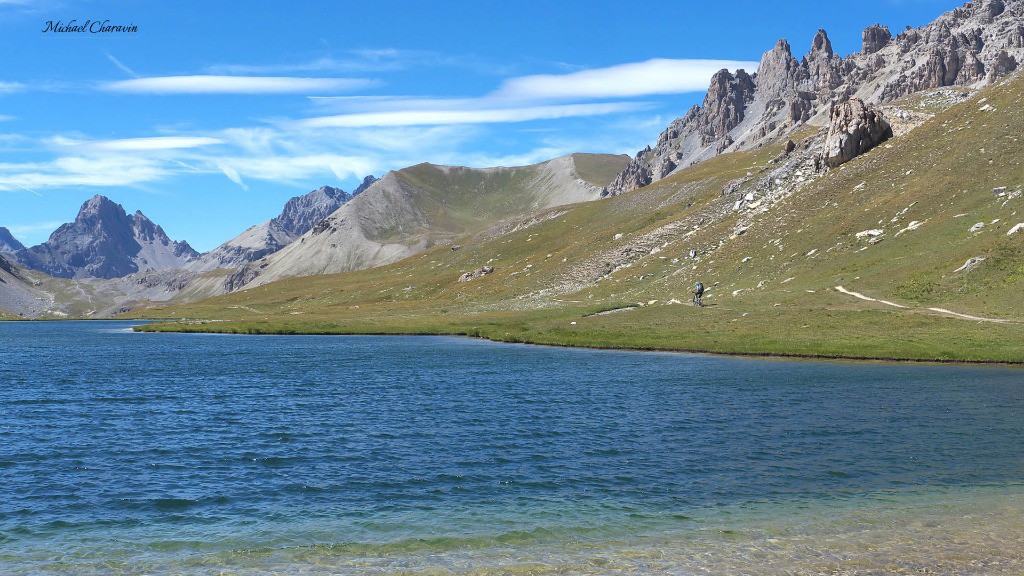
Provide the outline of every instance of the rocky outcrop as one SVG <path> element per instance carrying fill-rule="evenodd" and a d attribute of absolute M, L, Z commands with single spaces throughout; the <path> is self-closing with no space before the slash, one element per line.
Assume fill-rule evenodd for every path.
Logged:
<path fill-rule="evenodd" d="M 13 265 L 2 256 L 0 256 L 0 270 L 5 271 L 3 272 L 13 273 Z M 0 281 L 4 281 L 1 277 Z"/>
<path fill-rule="evenodd" d="M 857 97 L 868 103 L 883 104 L 917 91 L 954 85 L 969 86 L 991 82 L 1017 69 L 1024 55 L 1024 0 L 981 0 L 958 7 L 924 27 L 906 30 L 894 38 L 887 27 L 876 23 L 862 33 L 863 51 L 843 58 L 835 53 L 825 30 L 817 31 L 807 54 L 798 59 L 785 39 L 763 55 L 756 73 L 720 71 L 713 77 L 706 99 L 667 127 L 654 146 L 642 149 L 606 189 L 604 195 L 613 195 L 645 186 L 689 165 L 723 153 L 754 148 L 786 136 L 807 124 L 826 125 L 833 104 Z"/>
<path fill-rule="evenodd" d="M 123 207 L 98 194 L 83 205 L 74 221 L 60 226 L 45 243 L 18 251 L 15 256 L 21 265 L 58 277 L 71 278 L 118 278 L 140 271 L 180 268 L 199 255 L 185 242 L 172 241 L 160 226 L 156 225 L 139 211 L 129 217 Z"/>
<path fill-rule="evenodd" d="M 248 267 L 244 267 L 237 270 L 225 278 L 224 285 L 226 291 L 230 292 L 240 289 L 259 275 L 259 271 Z"/>
<path fill-rule="evenodd" d="M 880 24 L 877 24 L 867 27 L 862 34 L 862 54 L 867 55 L 873 54 L 881 50 L 887 46 L 893 38 L 889 28 Z"/>
<path fill-rule="evenodd" d="M 352 197 L 344 191 L 330 186 L 324 186 L 303 196 L 291 198 L 285 205 L 281 214 L 270 221 L 270 225 L 294 237 L 298 237 L 310 230 L 317 223 L 332 213 Z"/>
<path fill-rule="evenodd" d="M 490 274 L 494 272 L 494 268 L 491 266 L 483 266 L 473 271 L 464 273 L 458 278 L 458 282 L 468 282 L 473 280 Z"/>
<path fill-rule="evenodd" d="M 735 74 L 723 69 L 714 75 L 709 89 L 701 106 L 695 106 L 682 118 L 677 120 L 662 133 L 657 144 L 657 153 L 648 147 L 640 152 L 606 189 L 605 195 L 610 191 L 630 190 L 642 187 L 667 175 L 676 169 L 684 159 L 694 151 L 722 139 L 744 119 L 744 112 L 753 96 L 754 88 L 753 78 L 743 70 L 738 70 Z"/>
<path fill-rule="evenodd" d="M 13 236 L 8 229 L 4 227 L 0 227 L 0 253 L 14 253 L 25 248 L 24 245 Z"/>
<path fill-rule="evenodd" d="M 893 136 L 892 129 L 881 111 L 857 98 L 853 98 L 843 103 L 832 106 L 828 132 L 822 154 L 823 164 L 829 167 L 836 167 L 870 150 Z"/>

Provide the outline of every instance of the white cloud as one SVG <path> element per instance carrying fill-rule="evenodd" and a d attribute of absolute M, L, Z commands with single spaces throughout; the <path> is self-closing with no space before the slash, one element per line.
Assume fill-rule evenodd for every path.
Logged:
<path fill-rule="evenodd" d="M 722 60 L 687 60 L 656 59 L 647 61 L 557 75 L 537 75 L 514 78 L 506 81 L 495 91 L 479 98 L 446 99 L 394 96 L 314 96 L 310 99 L 319 107 L 344 112 L 337 115 L 316 117 L 298 121 L 295 125 L 303 128 L 443 125 L 521 122 L 533 120 L 602 115 L 640 110 L 647 107 L 645 103 L 631 102 L 553 104 L 559 100 L 587 100 L 607 98 L 633 98 L 641 96 L 694 92 L 706 90 L 713 75 L 722 68 L 756 70 L 757 62 Z"/>
<path fill-rule="evenodd" d="M 12 121 L 17 119 L 17 117 L 9 115 L 0 114 L 0 122 Z"/>
<path fill-rule="evenodd" d="M 508 80 L 492 93 L 470 98 L 433 98 L 418 96 L 314 96 L 318 117 L 217 130 L 153 130 L 162 136 L 100 140 L 85 134 L 71 133 L 46 139 L 31 138 L 31 145 L 0 134 L 0 146 L 46 150 L 52 161 L 0 165 L 0 190 L 45 189 L 74 186 L 133 186 L 162 182 L 183 174 L 224 177 L 244 189 L 255 180 L 297 185 L 325 179 L 347 180 L 423 162 L 477 166 L 529 164 L 576 151 L 635 151 L 664 125 L 664 119 L 653 117 L 651 104 L 636 100 L 638 96 L 705 89 L 713 72 L 755 62 L 656 60 L 558 75 L 527 76 Z M 365 80 L 337 78 L 178 76 L 127 80 L 105 84 L 107 90 L 142 93 L 267 93 L 350 88 L 369 83 Z M 487 124 L 527 122 L 546 119 L 536 134 L 519 127 L 496 128 Z M 563 124 L 552 121 L 571 118 L 588 118 Z M 593 100 L 621 96 L 614 101 Z"/>
<path fill-rule="evenodd" d="M 101 88 L 109 91 L 140 94 L 270 94 L 350 91 L 365 88 L 373 85 L 375 81 L 364 79 L 342 78 L 311 78 L 293 77 L 190 75 L 141 78 L 104 83 Z"/>
<path fill-rule="evenodd" d="M 130 76 L 137 79 L 141 77 L 127 66 L 111 54 L 108 52 L 106 56 L 116 67 Z"/>
<path fill-rule="evenodd" d="M 231 167 L 220 163 L 218 163 L 218 167 L 227 178 L 247 191 L 249 190 L 248 186 L 243 181 L 237 171 Z"/>
<path fill-rule="evenodd" d="M 85 157 L 70 156 L 57 158 L 49 162 L 31 163 L 0 163 L 0 190 L 26 189 L 30 190 L 74 186 L 108 187 L 115 186 L 129 186 L 161 180 L 170 175 L 170 171 L 160 162 L 150 159 L 123 156 Z"/>
<path fill-rule="evenodd" d="M 321 73 L 382 72 L 429 67 L 447 67 L 466 68 L 492 74 L 500 70 L 500 67 L 470 55 L 449 55 L 431 51 L 384 48 L 380 49 L 355 49 L 342 52 L 338 55 L 331 55 L 300 61 L 259 64 L 219 64 L 206 67 L 205 72 L 212 74 L 247 75 L 263 75 Z"/>
<path fill-rule="evenodd" d="M 67 146 L 78 146 L 97 151 L 111 151 L 120 152 L 188 149 L 211 145 L 222 144 L 223 140 L 217 138 L 203 137 L 167 136 L 163 137 L 153 137 L 107 140 L 103 141 L 77 141 L 55 138 L 56 143 Z"/>
<path fill-rule="evenodd" d="M 366 157 L 348 156 L 326 153 L 300 156 L 216 158 L 216 167 L 235 183 L 243 186 L 242 177 L 273 181 L 294 181 L 331 173 L 340 180 L 355 176 L 360 177 L 371 172 L 377 164 Z"/>
<path fill-rule="evenodd" d="M 415 109 L 338 115 L 305 119 L 295 122 L 296 127 L 309 128 L 395 126 L 412 126 L 522 122 L 534 120 L 602 115 L 637 110 L 644 107 L 644 103 L 616 102 L 615 103 L 533 106 L 462 110 Z"/>
<path fill-rule="evenodd" d="M 0 94 L 10 94 L 22 91 L 25 89 L 25 85 L 18 82 L 0 81 Z"/>
<path fill-rule="evenodd" d="M 722 68 L 733 70 L 740 68 L 753 72 L 759 66 L 757 62 L 717 60 L 671 59 L 654 59 L 643 62 L 629 63 L 605 68 L 586 70 L 560 75 L 536 75 L 513 78 L 504 83 L 494 96 L 509 99 L 611 98 L 634 97 L 649 95 L 694 92 L 706 90 L 713 75 Z"/>

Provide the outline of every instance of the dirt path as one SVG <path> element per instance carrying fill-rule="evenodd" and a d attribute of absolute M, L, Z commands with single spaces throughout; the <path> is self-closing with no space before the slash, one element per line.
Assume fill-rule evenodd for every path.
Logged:
<path fill-rule="evenodd" d="M 860 299 L 868 301 L 876 302 L 890 306 L 903 309 L 907 309 L 908 307 L 885 300 L 881 300 L 869 297 L 857 292 L 850 291 L 841 286 L 836 286 L 836 290 L 842 293 L 853 296 Z"/>
<path fill-rule="evenodd" d="M 982 317 L 959 313 L 942 308 L 931 307 L 926 309 L 938 313 L 954 318 L 977 321 L 1000 323 L 1013 323 L 1018 321 L 1007 319 Z M 890 301 L 873 298 L 860 293 L 848 290 L 841 286 L 834 287 L 838 292 L 858 298 L 867 301 L 875 302 L 902 309 L 911 309 L 910 307 L 898 304 Z"/>
<path fill-rule="evenodd" d="M 990 318 L 974 316 L 955 312 L 941 308 L 932 307 L 927 309 L 929 310 L 945 314 L 964 319 L 979 321 L 982 321 L 998 323 L 1010 323 L 1014 320 L 995 318 Z"/>

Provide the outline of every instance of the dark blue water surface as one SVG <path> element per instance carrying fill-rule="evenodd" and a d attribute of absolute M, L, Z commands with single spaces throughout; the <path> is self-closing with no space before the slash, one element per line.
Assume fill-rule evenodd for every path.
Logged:
<path fill-rule="evenodd" d="M 76 561 L 112 548 L 129 559 L 141 549 L 169 555 L 311 545 L 382 545 L 441 537 L 459 539 L 571 529 L 628 533 L 659 522 L 684 522 L 702 510 L 752 503 L 839 499 L 882 490 L 1014 484 L 1024 477 L 1024 371 L 1009 368 L 773 361 L 688 355 L 612 352 L 509 345 L 443 337 L 336 337 L 137 334 L 123 330 L 129 323 L 0 323 L 0 567 L 73 568 Z"/>

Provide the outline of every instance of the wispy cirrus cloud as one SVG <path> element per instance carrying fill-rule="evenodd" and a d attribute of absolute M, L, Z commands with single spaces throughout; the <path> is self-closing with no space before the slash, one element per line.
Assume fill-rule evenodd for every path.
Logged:
<path fill-rule="evenodd" d="M 329 172 L 339 180 L 370 174 L 378 163 L 365 157 L 324 153 L 311 155 L 252 157 L 219 157 L 214 162 L 218 169 L 233 182 L 247 189 L 242 177 L 275 182 L 302 180 Z"/>
<path fill-rule="evenodd" d="M 250 75 L 304 74 L 313 73 L 391 72 L 413 68 L 440 67 L 465 68 L 487 73 L 501 72 L 502 67 L 470 55 L 450 55 L 432 51 L 388 48 L 363 48 L 348 50 L 341 53 L 287 62 L 256 64 L 217 64 L 206 67 L 205 72 L 209 74 Z"/>
<path fill-rule="evenodd" d="M 5 81 L 0 81 L 0 94 L 12 94 L 18 92 L 24 91 L 27 87 L 25 85 L 19 82 Z"/>
<path fill-rule="evenodd" d="M 504 123 L 602 115 L 637 111 L 650 107 L 647 103 L 635 101 L 596 103 L 587 101 L 615 98 L 628 98 L 705 91 L 712 76 L 723 68 L 756 70 L 757 62 L 722 60 L 701 60 L 656 59 L 647 61 L 561 74 L 521 76 L 507 80 L 494 91 L 478 98 L 444 99 L 368 96 L 312 97 L 312 101 L 321 108 L 332 108 L 346 113 L 309 118 L 295 123 L 301 127 L 350 127 Z M 577 101 L 568 105 L 560 102 Z"/>
<path fill-rule="evenodd" d="M 80 148 L 96 151 L 105 151 L 122 152 L 172 150 L 188 149 L 219 144 L 225 142 L 217 138 L 190 136 L 161 136 L 155 137 L 134 138 L 94 141 L 69 139 L 65 137 L 56 137 L 51 141 L 60 146 Z"/>
<path fill-rule="evenodd" d="M 140 75 L 123 63 L 118 59 L 108 52 L 105 54 L 109 61 L 115 65 L 119 69 L 128 75 L 132 77 L 137 79 L 141 77 Z"/>
<path fill-rule="evenodd" d="M 362 89 L 375 85 L 375 80 L 352 78 L 318 78 L 275 76 L 233 76 L 211 75 L 187 75 L 179 76 L 148 77 L 102 83 L 101 88 L 105 91 L 139 94 L 154 94 L 158 95 L 179 94 L 277 94 L 323 92 L 345 92 Z"/>
<path fill-rule="evenodd" d="M 230 180 L 248 192 L 249 187 L 245 184 L 237 170 L 227 164 L 218 162 L 217 165 L 218 169 Z"/>
<path fill-rule="evenodd" d="M 646 104 L 635 102 L 614 102 L 607 103 L 488 108 L 466 110 L 462 109 L 416 109 L 348 114 L 311 118 L 299 121 L 294 124 L 301 128 L 403 126 L 503 123 L 525 122 L 535 120 L 602 115 L 638 110 L 643 108 Z"/>
<path fill-rule="evenodd" d="M 461 98 L 332 95 L 310 97 L 320 115 L 217 130 L 157 130 L 158 136 L 101 140 L 82 135 L 62 135 L 40 142 L 58 157 L 54 161 L 32 164 L 0 164 L 0 188 L 44 189 L 65 186 L 139 186 L 185 174 L 218 174 L 245 190 L 252 180 L 293 184 L 321 178 L 344 180 L 426 161 L 474 166 L 527 164 L 583 149 L 631 151 L 664 123 L 649 113 L 654 106 L 640 97 L 705 90 L 712 75 L 722 68 L 756 68 L 756 63 L 716 60 L 685 61 L 664 59 L 554 75 L 512 77 L 482 96 Z M 343 91 L 367 86 L 366 80 L 345 78 L 309 78 L 265 76 L 167 76 L 106 83 L 105 90 L 147 94 L 258 93 L 289 93 Z M 538 137 L 525 137 L 522 129 L 506 137 L 523 141 L 522 151 L 499 153 L 480 151 L 480 143 L 495 136 L 490 125 L 592 117 L 584 125 L 599 121 L 611 134 L 599 142 L 577 136 L 559 141 L 559 132 L 543 132 L 562 124 L 544 123 L 536 125 Z"/>
<path fill-rule="evenodd" d="M 172 172 L 166 164 L 156 159 L 133 156 L 109 155 L 100 156 L 70 156 L 60 157 L 48 162 L 20 163 L 0 163 L 0 190 L 26 189 L 31 190 L 77 186 L 100 187 L 129 186 L 158 181 L 168 177 Z"/>
<path fill-rule="evenodd" d="M 653 59 L 648 61 L 623 64 L 604 68 L 585 70 L 559 75 L 533 75 L 514 78 L 504 82 L 493 97 L 510 99 L 616 98 L 695 92 L 706 90 L 713 75 L 721 69 L 734 70 L 740 68 L 756 71 L 758 62 L 744 61 L 689 59 Z"/>

